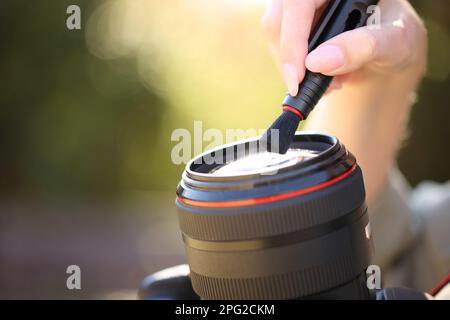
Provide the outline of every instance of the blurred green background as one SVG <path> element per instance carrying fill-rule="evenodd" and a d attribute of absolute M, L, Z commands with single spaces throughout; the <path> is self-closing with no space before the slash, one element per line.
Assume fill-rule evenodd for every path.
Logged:
<path fill-rule="evenodd" d="M 172 164 L 170 156 L 172 147 L 171 134 L 176 127 L 192 130 L 194 120 L 202 120 L 204 128 L 264 128 L 277 116 L 279 100 L 286 92 L 258 24 L 265 5 L 264 0 L 125 1 L 101 1 L 3 0 L 0 12 L 0 169 L 1 229 L 11 231 L 0 238 L 0 260 L 6 261 L 0 274 L 0 297 L 72 297 L 50 279 L 51 264 L 41 265 L 40 280 L 19 281 L 24 262 L 30 261 L 30 270 L 40 264 L 30 257 L 30 243 L 38 242 L 56 226 L 72 235 L 72 241 L 51 250 L 45 241 L 37 250 L 46 256 L 76 248 L 78 256 L 94 269 L 92 260 L 85 259 L 85 251 L 103 230 L 103 242 L 96 249 L 110 252 L 110 259 L 98 268 L 118 267 L 117 272 L 140 266 L 137 271 L 119 281 L 113 271 L 108 279 L 85 290 L 82 296 L 92 296 L 105 289 L 134 288 L 145 273 L 184 260 L 181 246 L 170 256 L 145 256 L 154 249 L 130 243 L 134 255 L 122 257 L 111 247 L 109 234 L 120 235 L 114 246 L 135 237 L 141 221 L 150 229 L 162 222 L 170 231 L 165 237 L 178 237 L 173 216 L 172 196 L 184 166 Z M 410 125 L 410 134 L 399 156 L 400 168 L 413 186 L 424 180 L 447 181 L 450 176 L 450 153 L 449 149 L 450 53 L 450 2 L 446 0 L 413 0 L 413 4 L 426 21 L 430 38 L 429 71 L 420 88 L 418 102 L 414 107 Z M 66 7 L 75 3 L 81 7 L 82 30 L 66 29 Z M 162 241 L 161 234 L 142 227 L 142 233 L 154 241 Z M 43 229 L 33 238 L 29 233 L 40 220 Z M 45 239 L 53 245 L 60 240 L 59 234 Z M 55 269 L 64 280 L 63 260 Z M 4 270 L 16 270 L 16 279 Z M 86 245 L 76 244 L 81 238 L 86 240 Z M 41 285 L 47 290 L 36 290 Z"/>
<path fill-rule="evenodd" d="M 234 1 L 173 1 L 163 4 L 153 1 L 75 1 L 82 9 L 82 31 L 65 29 L 66 7 L 74 1 L 9 1 L 3 2 L 0 19 L 2 45 L 0 55 L 1 74 L 0 119 L 2 160 L 0 187 L 1 196 L 52 200 L 126 196 L 136 192 L 156 190 L 173 191 L 183 166 L 174 166 L 170 160 L 170 150 L 175 144 L 169 140 L 173 128 L 184 127 L 191 129 L 194 119 L 203 120 L 206 126 L 224 128 L 264 128 L 278 113 L 277 105 L 285 90 L 266 47 L 258 25 L 264 2 L 252 0 L 245 4 Z M 450 177 L 450 152 L 445 148 L 450 129 L 446 122 L 449 117 L 450 83 L 448 79 L 450 59 L 449 22 L 446 15 L 450 10 L 449 1 L 417 1 L 411 1 L 426 20 L 430 35 L 430 57 L 429 72 L 420 90 L 419 101 L 414 109 L 411 124 L 411 135 L 400 155 L 400 167 L 413 185 L 425 179 L 444 181 Z M 260 117 L 249 116 L 257 109 Z M 235 110 L 244 114 L 235 118 Z"/>

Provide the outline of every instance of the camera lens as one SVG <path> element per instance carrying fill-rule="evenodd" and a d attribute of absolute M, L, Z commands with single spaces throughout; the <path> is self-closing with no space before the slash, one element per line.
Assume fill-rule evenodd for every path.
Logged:
<path fill-rule="evenodd" d="M 191 279 L 194 290 L 202 299 L 295 299 L 300 298 L 363 299 L 371 297 L 365 282 L 365 271 L 370 262 L 371 240 L 362 173 L 354 158 L 336 138 L 320 134 L 297 134 L 288 152 L 284 155 L 256 151 L 257 139 L 252 139 L 221 147 L 198 156 L 188 164 L 178 187 L 176 201 L 179 223 L 187 253 Z"/>

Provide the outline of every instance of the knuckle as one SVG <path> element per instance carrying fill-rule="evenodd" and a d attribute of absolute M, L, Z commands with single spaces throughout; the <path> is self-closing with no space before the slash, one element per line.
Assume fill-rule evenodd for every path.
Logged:
<path fill-rule="evenodd" d="M 277 31 L 277 23 L 276 19 L 273 15 L 269 14 L 265 14 L 261 20 L 261 28 L 266 35 L 267 36 L 271 39 L 273 39 L 276 35 Z"/>
<path fill-rule="evenodd" d="M 413 17 L 405 18 L 405 27 L 401 28 L 395 28 L 396 35 L 395 38 L 400 46 L 401 51 L 403 55 L 402 58 L 405 63 L 409 63 L 415 60 L 417 55 L 420 54 L 421 48 L 426 47 L 427 40 L 427 32 L 425 27 L 421 20 Z"/>
<path fill-rule="evenodd" d="M 389 35 L 385 41 L 389 42 L 384 45 L 392 46 L 390 50 L 394 53 L 390 55 L 390 61 L 393 66 L 400 70 L 407 68 L 414 64 L 423 63 L 419 60 L 423 60 L 426 56 L 427 44 L 427 32 L 425 27 L 421 20 L 413 16 L 406 15 L 400 20 L 394 21 L 392 25 L 388 26 L 387 31 Z"/>
<path fill-rule="evenodd" d="M 388 60 L 390 65 L 396 69 L 403 69 L 408 66 L 411 58 L 411 54 L 413 50 L 411 47 L 408 28 L 404 27 L 403 24 L 397 26 L 393 25 L 388 27 L 389 36 L 387 38 L 385 46 L 389 46 L 385 49 L 390 53 L 385 53 L 389 58 Z"/>

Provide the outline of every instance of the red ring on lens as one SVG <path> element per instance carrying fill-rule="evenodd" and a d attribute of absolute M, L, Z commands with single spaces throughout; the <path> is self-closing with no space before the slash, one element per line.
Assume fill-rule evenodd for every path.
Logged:
<path fill-rule="evenodd" d="M 325 188 L 334 184 L 346 178 L 356 170 L 356 163 L 349 170 L 338 176 L 319 184 L 305 188 L 271 196 L 256 198 L 238 200 L 226 201 L 203 201 L 193 200 L 185 198 L 178 196 L 177 199 L 182 203 L 191 206 L 209 208 L 218 208 L 241 207 L 263 204 L 285 200 L 306 194 Z"/>

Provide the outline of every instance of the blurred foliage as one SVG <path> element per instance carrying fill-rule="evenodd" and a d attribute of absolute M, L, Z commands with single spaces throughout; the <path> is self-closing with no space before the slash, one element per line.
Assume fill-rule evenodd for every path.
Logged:
<path fill-rule="evenodd" d="M 0 72 L 2 92 L 0 96 L 1 181 L 0 186 L 2 194 L 27 195 L 39 197 L 67 197 L 111 195 L 124 190 L 128 187 L 143 184 L 139 175 L 132 172 L 127 164 L 127 155 L 138 150 L 150 161 L 156 150 L 152 148 L 152 138 L 158 135 L 160 119 L 163 115 L 165 104 L 164 99 L 154 90 L 144 87 L 137 78 L 136 62 L 130 57 L 113 60 L 103 60 L 93 56 L 86 48 L 84 30 L 69 31 L 66 27 L 66 7 L 74 1 L 45 1 L 3 1 L 0 16 L 1 47 L 0 52 Z M 82 18 L 94 9 L 92 1 L 76 1 L 82 9 Z"/>
<path fill-rule="evenodd" d="M 431 180 L 444 182 L 450 179 L 450 151 L 448 147 L 450 135 L 450 127 L 447 122 L 450 117 L 450 23 L 448 17 L 450 10 L 450 0 L 435 0 L 431 1 L 421 0 L 410 1 L 425 21 L 429 35 L 428 73 L 423 81 L 418 93 L 418 101 L 414 108 L 411 116 L 409 137 L 399 156 L 399 166 L 411 184 L 415 185 L 424 180 Z"/>
<path fill-rule="evenodd" d="M 260 128 L 268 125 L 278 112 L 277 105 L 285 90 L 260 31 L 259 22 L 263 9 L 262 1 L 171 1 L 167 3 L 156 1 L 131 1 L 121 0 L 101 1 L 5 0 L 0 11 L 0 153 L 0 195 L 4 198 L 27 198 L 51 200 L 66 199 L 72 200 L 126 197 L 155 190 L 174 191 L 183 167 L 170 163 L 170 150 L 174 144 L 170 139 L 171 131 L 181 126 L 191 130 L 195 119 L 202 119 L 205 125 L 221 128 Z M 419 101 L 412 115 L 410 137 L 400 155 L 400 166 L 413 184 L 425 179 L 444 181 L 450 177 L 450 153 L 447 148 L 450 91 L 449 72 L 449 21 L 446 16 L 450 10 L 450 2 L 445 0 L 411 1 L 425 19 L 430 33 L 430 64 L 429 73 L 420 90 Z M 78 4 L 82 10 L 82 30 L 71 31 L 66 28 L 66 9 L 69 4 Z M 257 107 L 258 117 L 253 116 Z"/>

